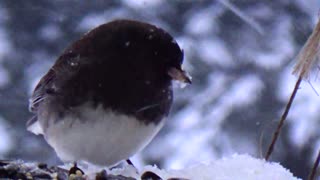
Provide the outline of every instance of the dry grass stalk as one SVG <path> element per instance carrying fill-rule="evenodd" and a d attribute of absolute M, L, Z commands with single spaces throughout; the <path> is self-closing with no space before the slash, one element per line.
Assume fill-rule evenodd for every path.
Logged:
<path fill-rule="evenodd" d="M 286 105 L 284 113 L 283 113 L 276 129 L 276 130 L 273 135 L 272 140 L 269 146 L 266 154 L 265 159 L 268 160 L 273 151 L 274 147 L 275 144 L 278 138 L 285 121 L 291 107 L 291 106 L 296 94 L 297 94 L 297 90 L 299 89 L 300 84 L 303 78 L 299 77 L 295 85 L 293 92 L 292 92 L 289 100 Z"/>
<path fill-rule="evenodd" d="M 274 147 L 275 144 L 281 131 L 283 125 L 285 121 L 291 107 L 291 105 L 299 88 L 302 79 L 308 79 L 312 69 L 319 57 L 320 51 L 320 21 L 318 21 L 318 22 L 312 33 L 303 47 L 300 51 L 297 57 L 297 61 L 298 61 L 295 67 L 294 66 L 293 74 L 299 75 L 298 76 L 298 80 L 297 80 L 293 91 L 282 115 L 277 128 L 273 134 L 272 140 L 269 146 L 266 154 L 265 159 L 268 160 L 273 151 Z M 317 160 L 315 165 L 314 166 L 315 170 L 312 172 L 315 172 L 319 161 Z"/>
<path fill-rule="evenodd" d="M 315 28 L 300 52 L 299 53 L 297 57 L 298 62 L 294 68 L 293 73 L 294 74 L 305 79 L 309 78 L 309 75 L 313 66 L 316 62 L 319 57 L 319 52 L 320 44 L 319 46 L 320 40 L 320 22 L 319 20 Z"/>

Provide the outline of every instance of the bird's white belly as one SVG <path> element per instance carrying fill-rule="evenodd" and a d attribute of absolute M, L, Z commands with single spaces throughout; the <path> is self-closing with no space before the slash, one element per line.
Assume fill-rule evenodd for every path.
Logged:
<path fill-rule="evenodd" d="M 81 120 L 65 116 L 63 119 L 56 123 L 50 124 L 45 133 L 45 137 L 48 142 L 55 150 L 58 156 L 64 161 L 76 161 L 81 160 L 98 165 L 109 166 L 113 165 L 121 161 L 129 158 L 137 152 L 143 149 L 153 138 L 159 131 L 163 125 L 164 120 L 157 124 L 152 123 L 146 124 L 137 120 L 133 117 L 111 113 L 112 112 L 106 113 L 101 106 L 96 109 L 88 108 L 82 112 Z"/>

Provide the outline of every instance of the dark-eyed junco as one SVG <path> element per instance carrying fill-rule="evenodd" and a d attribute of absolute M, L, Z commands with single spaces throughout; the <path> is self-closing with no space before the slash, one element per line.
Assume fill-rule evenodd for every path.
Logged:
<path fill-rule="evenodd" d="M 128 158 L 145 147 L 161 129 L 169 112 L 173 97 L 172 86 L 172 79 L 188 83 L 192 83 L 181 67 L 183 60 L 183 52 L 173 38 L 165 31 L 153 25 L 141 22 L 129 20 L 116 20 L 95 28 L 73 43 L 65 50 L 52 67 L 36 86 L 30 101 L 30 109 L 36 116 L 27 122 L 27 129 L 36 134 L 42 134 L 47 142 L 54 148 L 58 156 L 64 161 L 86 161 L 97 165 L 110 166 Z"/>

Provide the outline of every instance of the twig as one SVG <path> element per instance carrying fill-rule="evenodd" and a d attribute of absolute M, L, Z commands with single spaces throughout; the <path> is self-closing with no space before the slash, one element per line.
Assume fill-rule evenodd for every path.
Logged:
<path fill-rule="evenodd" d="M 273 151 L 274 147 L 275 144 L 278 138 L 283 125 L 286 118 L 289 112 L 291 106 L 296 94 L 302 80 L 302 77 L 300 76 L 297 81 L 294 88 L 293 92 L 292 92 L 289 100 L 285 108 L 285 110 L 283 114 L 282 115 L 276 130 L 273 135 L 271 144 L 269 145 L 268 150 L 266 154 L 265 159 L 268 160 Z"/>
<path fill-rule="evenodd" d="M 315 178 L 317 169 L 319 164 L 320 158 L 320 151 L 319 149 L 318 154 L 316 160 L 313 165 L 313 167 L 308 179 L 309 180 L 314 180 Z"/>

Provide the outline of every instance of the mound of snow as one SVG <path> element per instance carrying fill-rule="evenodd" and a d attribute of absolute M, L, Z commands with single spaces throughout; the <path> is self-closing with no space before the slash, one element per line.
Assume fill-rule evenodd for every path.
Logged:
<path fill-rule="evenodd" d="M 234 155 L 227 158 L 204 163 L 200 163 L 184 169 L 178 170 L 164 170 L 160 169 L 155 166 L 151 166 L 149 165 L 144 167 L 140 174 L 136 173 L 130 165 L 120 169 L 114 169 L 108 173 L 116 175 L 122 175 L 128 177 L 132 177 L 136 179 L 140 179 L 147 171 L 150 175 L 150 171 L 151 172 L 162 179 L 176 178 L 180 179 L 201 180 L 234 180 L 238 179 L 253 180 L 298 180 L 299 178 L 293 176 L 293 174 L 283 167 L 278 163 L 272 162 L 268 162 L 263 159 L 259 159 L 252 157 L 248 155 Z"/>

